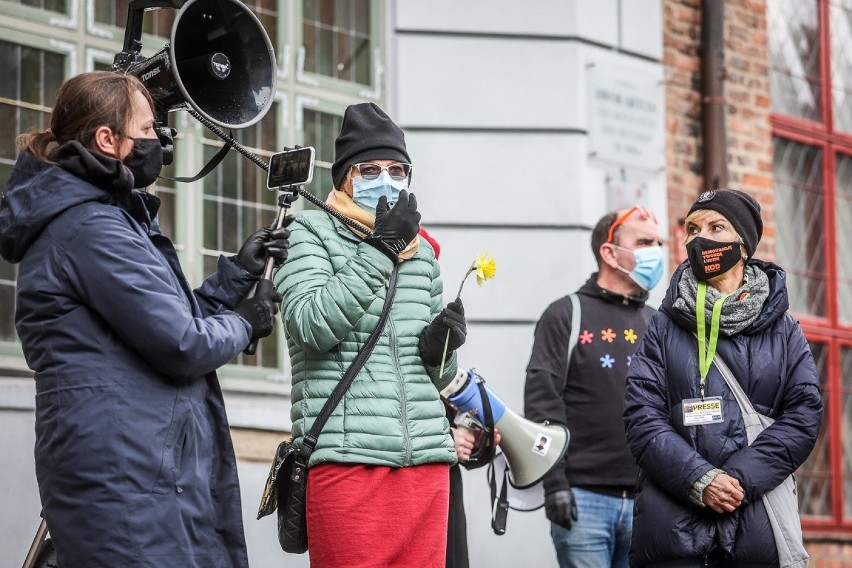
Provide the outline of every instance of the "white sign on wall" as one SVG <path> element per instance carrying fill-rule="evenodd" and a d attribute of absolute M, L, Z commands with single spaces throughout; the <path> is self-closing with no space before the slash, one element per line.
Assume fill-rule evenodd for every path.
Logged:
<path fill-rule="evenodd" d="M 656 73 L 598 63 L 587 66 L 589 91 L 588 105 L 589 113 L 589 138 L 590 157 L 623 167 L 654 171 L 662 169 L 665 163 L 665 151 L 663 138 L 664 90 Z"/>

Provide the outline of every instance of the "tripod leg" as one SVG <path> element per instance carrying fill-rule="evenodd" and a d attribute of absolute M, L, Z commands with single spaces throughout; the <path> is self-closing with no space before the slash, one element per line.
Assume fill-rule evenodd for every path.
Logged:
<path fill-rule="evenodd" d="M 45 520 L 42 518 L 39 526 L 22 568 L 35 568 L 37 560 L 44 545 L 47 532 L 47 526 Z"/>

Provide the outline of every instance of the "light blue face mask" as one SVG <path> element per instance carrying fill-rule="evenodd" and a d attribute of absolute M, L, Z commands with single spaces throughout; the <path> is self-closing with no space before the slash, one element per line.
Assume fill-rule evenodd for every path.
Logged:
<path fill-rule="evenodd" d="M 644 290 L 648 291 L 657 285 L 661 278 L 663 273 L 663 252 L 662 247 L 658 246 L 642 247 L 631 250 L 617 245 L 612 246 L 627 251 L 632 252 L 635 260 L 635 266 L 633 270 L 629 271 L 618 265 L 618 269 L 628 274 L 631 279 Z"/>
<path fill-rule="evenodd" d="M 408 189 L 408 179 L 396 180 L 392 179 L 387 171 L 382 171 L 381 175 L 375 179 L 371 180 L 367 180 L 360 176 L 352 177 L 353 201 L 363 209 L 374 214 L 381 196 L 386 196 L 390 205 L 397 201 L 399 195 L 402 190 Z"/>

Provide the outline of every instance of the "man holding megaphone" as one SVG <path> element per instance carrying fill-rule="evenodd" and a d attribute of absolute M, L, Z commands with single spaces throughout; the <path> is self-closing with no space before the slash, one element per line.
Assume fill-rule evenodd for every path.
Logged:
<path fill-rule="evenodd" d="M 545 512 L 551 523 L 551 534 L 561 568 L 585 566 L 627 568 L 632 529 L 633 495 L 638 472 L 626 442 L 622 418 L 627 368 L 654 310 L 645 305 L 649 290 L 657 284 L 663 273 L 663 254 L 661 238 L 655 217 L 642 206 L 611 212 L 600 219 L 592 232 L 591 243 L 599 269 L 576 293 L 557 300 L 547 308 L 536 325 L 534 345 L 527 369 L 525 392 L 525 414 L 530 420 L 564 423 L 571 432 L 571 444 L 566 458 L 544 478 Z"/>

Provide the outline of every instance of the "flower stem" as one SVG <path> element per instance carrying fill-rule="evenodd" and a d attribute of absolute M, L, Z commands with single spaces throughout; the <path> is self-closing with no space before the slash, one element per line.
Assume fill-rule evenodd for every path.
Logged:
<path fill-rule="evenodd" d="M 450 330 L 448 330 L 445 341 L 439 373 L 439 378 L 443 376 L 443 371 L 447 353 L 449 337 L 450 335 Z"/>
<path fill-rule="evenodd" d="M 469 269 L 463 278 L 460 285 L 456 298 L 459 298 L 461 294 L 464 285 L 468 277 L 471 273 L 475 271 L 475 264 L 469 268 Z"/>
<path fill-rule="evenodd" d="M 442 356 L 439 373 L 439 377 L 443 377 L 443 370 L 446 359 L 449 338 L 450 334 L 450 330 L 448 329 L 443 351 Z M 473 263 L 469 268 L 462 280 L 457 294 L 455 299 L 459 299 L 464 285 L 468 277 L 472 273 L 476 270 L 476 263 Z"/>

